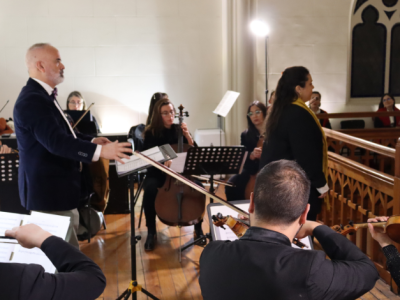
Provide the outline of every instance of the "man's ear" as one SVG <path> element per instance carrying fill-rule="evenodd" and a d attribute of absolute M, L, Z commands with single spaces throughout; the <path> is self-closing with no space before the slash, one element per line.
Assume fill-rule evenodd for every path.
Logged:
<path fill-rule="evenodd" d="M 251 192 L 250 197 L 250 204 L 248 210 L 249 213 L 252 214 L 254 213 L 254 206 L 255 208 L 254 201 L 254 194 L 255 193 Z"/>
<path fill-rule="evenodd" d="M 43 73 L 45 72 L 45 69 L 42 62 L 41 61 L 37 61 L 36 64 L 36 66 L 37 70 L 38 70 Z"/>
<path fill-rule="evenodd" d="M 300 219 L 299 221 L 301 225 L 306 223 L 307 219 L 307 216 L 310 209 L 310 204 L 307 204 L 307 205 L 305 209 L 302 214 L 301 213 Z"/>

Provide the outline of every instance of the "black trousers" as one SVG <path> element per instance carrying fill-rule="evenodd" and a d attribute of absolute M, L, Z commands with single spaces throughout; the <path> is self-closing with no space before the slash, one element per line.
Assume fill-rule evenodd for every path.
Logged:
<path fill-rule="evenodd" d="M 225 186 L 225 193 L 228 201 L 243 200 L 248 200 L 246 199 L 245 198 L 245 191 L 246 187 L 251 175 L 250 172 L 244 169 L 241 174 L 234 175 L 234 176 L 230 178 L 228 182 L 232 183 L 236 186 L 233 187 Z"/>
<path fill-rule="evenodd" d="M 317 217 L 321 210 L 322 202 L 325 200 L 317 197 L 321 196 L 320 195 L 320 194 L 312 185 L 311 187 L 310 194 L 308 203 L 310 204 L 310 210 L 307 216 L 307 220 L 316 221 Z"/>
<path fill-rule="evenodd" d="M 158 192 L 158 188 L 162 187 L 164 183 L 166 178 L 163 173 L 162 176 L 152 177 L 146 177 L 143 187 L 144 191 L 143 202 L 145 218 L 146 218 L 146 224 L 149 233 L 156 233 L 156 221 L 155 200 Z M 202 221 L 194 225 L 195 230 L 201 229 Z"/>

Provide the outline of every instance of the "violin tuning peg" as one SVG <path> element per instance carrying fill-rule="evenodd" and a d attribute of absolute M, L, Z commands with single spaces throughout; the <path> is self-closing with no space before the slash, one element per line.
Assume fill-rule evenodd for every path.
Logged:
<path fill-rule="evenodd" d="M 343 224 L 341 224 L 339 225 L 342 230 L 344 229 L 344 228 Z"/>
<path fill-rule="evenodd" d="M 352 220 L 350 220 L 349 223 L 351 226 L 354 226 L 354 221 Z"/>

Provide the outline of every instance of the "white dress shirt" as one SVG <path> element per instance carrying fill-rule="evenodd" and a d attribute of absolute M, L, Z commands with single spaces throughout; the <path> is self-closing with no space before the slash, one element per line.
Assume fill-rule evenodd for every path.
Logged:
<path fill-rule="evenodd" d="M 57 108 L 60 112 L 60 113 L 63 117 L 71 131 L 74 137 L 77 138 L 75 133 L 67 119 L 63 111 L 56 100 L 54 100 L 54 103 Z M 49 85 L 46 83 L 40 80 L 33 78 L 31 78 L 40 84 L 48 93 L 50 95 L 52 94 L 54 89 Z M 102 147 L 101 145 L 97 145 L 95 152 L 92 159 L 93 162 L 98 161 L 99 159 Z M 95 139 L 92 139 L 92 143 L 93 141 Z"/>

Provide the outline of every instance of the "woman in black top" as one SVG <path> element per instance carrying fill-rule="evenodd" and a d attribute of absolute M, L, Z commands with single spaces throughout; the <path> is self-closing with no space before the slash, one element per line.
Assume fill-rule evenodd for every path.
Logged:
<path fill-rule="evenodd" d="M 145 150 L 166 144 L 178 144 L 178 133 L 179 125 L 173 124 L 175 116 L 175 106 L 167 99 L 162 99 L 155 104 L 151 123 L 145 128 L 144 135 L 144 143 L 143 150 Z M 144 191 L 143 202 L 146 221 L 146 225 L 148 229 L 148 235 L 145 244 L 145 250 L 150 251 L 154 249 L 156 237 L 156 221 L 155 200 L 158 192 L 158 188 L 162 187 L 165 181 L 166 177 L 165 173 L 154 167 L 148 168 L 148 170 L 144 185 Z M 185 123 L 182 123 L 182 128 L 184 143 L 191 145 L 195 144 Z M 195 225 L 195 233 L 196 237 L 202 236 L 201 222 Z M 164 163 L 168 168 L 171 164 L 171 161 L 167 161 Z"/>
<path fill-rule="evenodd" d="M 315 220 L 321 208 L 322 200 L 326 195 L 329 189 L 326 176 L 327 172 L 327 146 L 325 136 L 318 119 L 315 115 L 304 103 L 310 100 L 313 88 L 312 82 L 312 78 L 307 69 L 303 67 L 291 67 L 284 71 L 277 85 L 274 103 L 268 111 L 266 122 L 265 137 L 260 163 L 260 168 L 271 162 L 283 159 L 294 160 L 303 168 L 311 182 L 311 187 L 309 199 L 310 206 L 310 211 L 308 215 L 308 220 Z"/>
<path fill-rule="evenodd" d="M 368 225 L 368 227 L 372 237 L 379 243 L 382 248 L 382 250 L 387 259 L 387 266 L 390 273 L 393 279 L 398 286 L 400 286 L 400 255 L 397 249 L 394 245 L 394 241 L 392 241 L 384 231 L 383 228 L 373 227 L 372 225 Z M 369 223 L 378 222 L 386 222 L 390 217 L 384 216 L 382 217 L 371 218 L 367 220 Z"/>
<path fill-rule="evenodd" d="M 247 118 L 248 128 L 241 133 L 241 145 L 245 146 L 248 155 L 242 172 L 230 178 L 228 181 L 236 186 L 232 187 L 226 186 L 225 190 L 226 196 L 228 201 L 239 200 L 245 200 L 245 189 L 251 175 L 255 175 L 258 171 L 259 167 L 259 161 L 262 151 L 261 147 L 257 147 L 257 144 L 264 131 L 264 124 L 263 124 L 267 109 L 265 105 L 259 101 L 255 101 L 248 107 Z"/>

